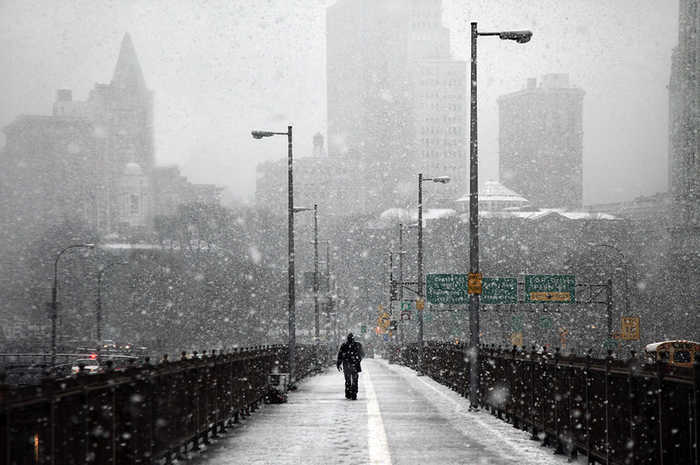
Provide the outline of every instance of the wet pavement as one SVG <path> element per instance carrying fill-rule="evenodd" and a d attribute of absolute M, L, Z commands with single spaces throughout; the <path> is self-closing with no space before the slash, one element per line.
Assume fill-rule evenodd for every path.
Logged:
<path fill-rule="evenodd" d="M 344 377 L 335 368 L 301 382 L 297 391 L 290 393 L 288 403 L 264 406 L 187 463 L 198 465 L 339 464 L 423 465 L 432 464 L 546 465 L 567 464 L 566 457 L 552 455 L 553 451 L 529 439 L 529 434 L 519 430 L 485 412 L 469 412 L 467 400 L 429 378 L 416 376 L 415 372 L 405 367 L 389 364 L 384 360 L 367 359 L 363 362 L 358 399 L 354 401 L 344 399 Z"/>

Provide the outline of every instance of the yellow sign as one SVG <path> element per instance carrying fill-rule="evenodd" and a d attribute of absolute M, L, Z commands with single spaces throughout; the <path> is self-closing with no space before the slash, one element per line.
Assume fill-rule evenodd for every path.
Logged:
<path fill-rule="evenodd" d="M 621 317 L 621 336 L 623 340 L 635 341 L 640 339 L 640 317 Z"/>
<path fill-rule="evenodd" d="M 483 276 L 482 273 L 468 273 L 468 294 L 482 294 L 482 280 Z"/>
<path fill-rule="evenodd" d="M 425 302 L 422 298 L 416 300 L 416 309 L 420 311 L 424 310 Z"/>
<path fill-rule="evenodd" d="M 523 333 L 521 332 L 511 333 L 511 344 L 515 346 L 522 347 L 523 347 Z"/>
<path fill-rule="evenodd" d="M 389 327 L 391 323 L 391 319 L 389 314 L 385 312 L 380 315 L 378 319 L 378 326 L 383 330 L 387 330 Z"/>
<path fill-rule="evenodd" d="M 530 301 L 542 301 L 565 302 L 569 302 L 571 299 L 571 294 L 568 292 L 530 292 Z"/>

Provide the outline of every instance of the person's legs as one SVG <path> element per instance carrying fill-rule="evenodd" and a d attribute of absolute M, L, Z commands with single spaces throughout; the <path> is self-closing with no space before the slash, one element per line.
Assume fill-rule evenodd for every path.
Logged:
<path fill-rule="evenodd" d="M 351 396 L 353 400 L 357 399 L 358 388 L 359 374 L 359 373 L 355 371 L 353 372 L 352 373 L 352 389 Z"/>
<path fill-rule="evenodd" d="M 352 375 L 351 371 L 346 369 L 345 371 L 344 369 L 345 383 L 345 397 L 349 399 L 350 397 L 351 399 L 352 391 Z"/>

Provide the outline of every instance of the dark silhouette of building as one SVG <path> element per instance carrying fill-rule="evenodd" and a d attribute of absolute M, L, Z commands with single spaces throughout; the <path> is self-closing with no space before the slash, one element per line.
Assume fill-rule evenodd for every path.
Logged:
<path fill-rule="evenodd" d="M 219 190 L 212 186 L 195 186 L 184 181 L 176 167 L 162 168 L 155 165 L 153 126 L 153 92 L 148 89 L 130 35 L 126 34 L 123 38 L 113 76 L 109 84 L 96 84 L 85 101 L 75 101 L 70 89 L 57 90 L 52 116 L 22 115 L 4 128 L 7 144 L 0 153 L 3 169 L 0 175 L 0 194 L 7 233 L 17 237 L 69 220 L 81 223 L 104 235 L 116 232 L 147 232 L 152 230 L 154 215 L 171 213 L 173 204 L 205 199 L 210 202 L 218 202 Z"/>
<path fill-rule="evenodd" d="M 570 86 L 567 74 L 549 74 L 544 76 L 538 87 L 535 79 L 528 79 L 526 89 L 499 97 L 499 168 L 500 182 L 505 186 L 521 194 L 534 205 L 540 207 L 554 207 L 577 208 L 582 207 L 582 167 L 583 145 L 582 113 L 584 90 Z"/>

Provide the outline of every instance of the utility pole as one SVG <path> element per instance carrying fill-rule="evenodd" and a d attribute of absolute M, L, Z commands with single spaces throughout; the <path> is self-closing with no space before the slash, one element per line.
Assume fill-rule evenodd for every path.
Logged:
<path fill-rule="evenodd" d="M 399 287 L 398 294 L 399 302 L 403 302 L 403 289 L 404 285 L 403 274 L 403 257 L 404 253 L 403 246 L 403 224 L 399 223 L 399 281 L 400 285 Z M 399 314 L 398 330 L 399 334 L 399 341 L 401 345 L 403 345 L 404 339 L 404 331 L 401 314 Z"/>
<path fill-rule="evenodd" d="M 319 271 L 318 250 L 318 211 L 317 204 L 314 204 L 314 279 L 313 283 L 314 303 L 315 332 L 314 347 L 317 369 L 319 365 L 318 355 L 319 357 L 320 331 L 320 316 L 318 295 L 319 291 L 318 275 Z"/>
<path fill-rule="evenodd" d="M 416 301 L 416 309 L 418 320 L 418 342 L 419 346 L 418 361 L 418 374 L 422 376 L 424 369 L 423 365 L 424 357 L 423 324 L 424 326 L 423 315 L 424 298 L 423 289 L 423 256 L 422 211 L 422 192 L 423 174 L 419 172 L 418 177 L 418 241 L 417 262 L 418 274 L 417 285 L 418 297 Z"/>
<path fill-rule="evenodd" d="M 606 298 L 606 313 L 607 331 L 607 335 L 608 341 L 612 340 L 613 332 L 612 306 L 613 304 L 613 282 L 611 278 L 607 279 Z"/>

